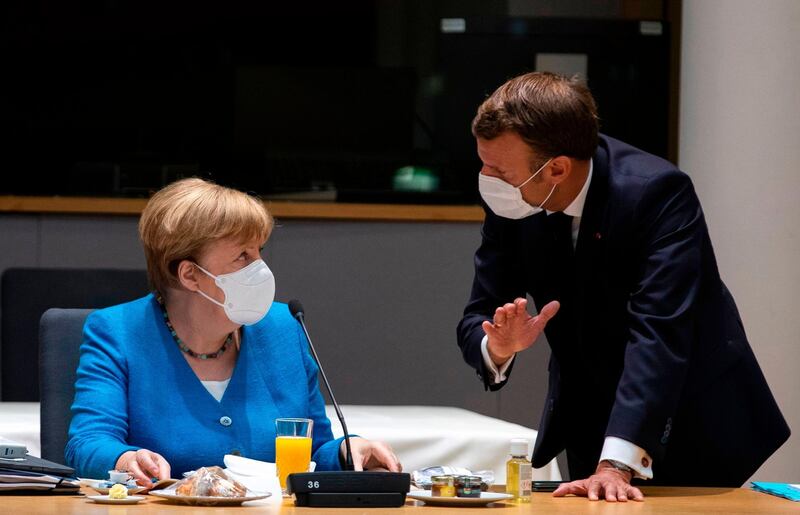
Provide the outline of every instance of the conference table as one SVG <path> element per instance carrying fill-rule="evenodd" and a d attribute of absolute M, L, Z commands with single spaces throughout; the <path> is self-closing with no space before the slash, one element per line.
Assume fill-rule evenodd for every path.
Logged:
<path fill-rule="evenodd" d="M 494 503 L 484 507 L 448 507 L 426 506 L 421 502 L 408 499 L 402 508 L 334 508 L 328 509 L 295 507 L 290 499 L 284 499 L 282 504 L 269 504 L 263 501 L 252 501 L 236 507 L 202 507 L 171 504 L 164 500 L 149 496 L 143 501 L 135 505 L 110 505 L 96 504 L 81 496 L 0 496 L 0 512 L 11 514 L 34 514 L 61 515 L 84 514 L 139 515 L 158 513 L 211 514 L 278 513 L 282 514 L 327 512 L 333 515 L 373 514 L 462 515 L 468 512 L 505 513 L 509 514 L 526 513 L 544 514 L 577 513 L 594 515 L 609 514 L 734 514 L 768 514 L 800 513 L 800 504 L 747 489 L 644 487 L 645 502 L 609 503 L 602 501 L 591 502 L 582 497 L 553 498 L 550 493 L 534 493 L 530 504 L 518 505 L 503 503 Z"/>
<path fill-rule="evenodd" d="M 427 455 L 427 463 L 451 463 L 453 455 L 460 456 L 472 448 L 474 455 L 485 454 L 488 459 L 503 459 L 504 449 L 509 436 L 530 436 L 522 431 L 527 429 L 535 439 L 535 431 L 451 408 L 409 407 L 383 407 L 345 406 L 346 412 L 353 417 L 353 424 L 367 437 L 382 437 L 392 443 L 413 464 Z M 743 488 L 736 489 L 644 487 L 645 502 L 612 503 L 588 501 L 582 497 L 554 498 L 548 493 L 534 493 L 532 503 L 525 505 L 494 503 L 484 507 L 439 507 L 408 499 L 404 507 L 387 509 L 327 509 L 331 513 L 339 515 L 391 513 L 408 513 L 445 515 L 484 510 L 500 510 L 491 513 L 538 513 L 639 514 L 711 513 L 728 514 L 763 513 L 792 513 L 800 515 L 800 504 Z M 282 503 L 267 500 L 250 502 L 240 507 L 206 507 L 175 505 L 156 497 L 148 497 L 137 505 L 97 505 L 83 496 L 33 496 L 0 494 L 0 513 L 16 514 L 21 513 L 62 515 L 90 513 L 117 515 L 130 515 L 169 512 L 198 514 L 209 513 L 313 513 L 322 509 L 294 507 L 290 499 L 284 499 Z M 39 430 L 38 403 L 0 403 L 0 435 L 28 444 L 31 451 L 38 451 Z M 535 479 L 560 479 L 556 462 L 534 472 Z M 445 425 L 452 427 L 455 421 L 464 422 L 458 426 L 471 429 L 458 439 L 454 439 L 451 431 L 444 431 Z M 427 427 L 424 442 L 418 442 L 420 426 Z M 492 468 L 489 463 L 479 463 L 476 457 L 467 462 Z M 95 494 L 91 489 L 83 489 L 86 496 Z M 494 443 L 487 435 L 501 436 Z M 409 431 L 408 426 L 416 427 L 417 431 Z"/>

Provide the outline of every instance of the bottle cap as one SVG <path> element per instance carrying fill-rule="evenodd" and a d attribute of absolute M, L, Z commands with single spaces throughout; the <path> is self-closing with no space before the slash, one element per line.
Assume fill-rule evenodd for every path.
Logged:
<path fill-rule="evenodd" d="M 510 454 L 514 456 L 527 456 L 528 452 L 529 441 L 526 439 L 520 438 L 516 438 L 510 440 Z"/>

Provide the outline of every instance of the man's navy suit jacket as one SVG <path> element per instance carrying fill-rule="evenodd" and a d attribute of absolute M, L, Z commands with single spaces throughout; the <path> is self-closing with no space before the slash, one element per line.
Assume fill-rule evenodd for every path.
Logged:
<path fill-rule="evenodd" d="M 533 455 L 534 466 L 541 467 L 566 448 L 573 480 L 593 474 L 606 436 L 620 437 L 646 450 L 653 459 L 654 483 L 679 485 L 740 486 L 789 437 L 789 431 L 749 346 L 734 300 L 720 278 L 703 213 L 689 177 L 669 162 L 603 135 L 593 159 L 593 173 L 580 224 L 580 230 L 572 263 L 554 256 L 551 234 L 546 230 L 546 212 L 515 221 L 496 216 L 487 207 L 481 245 L 475 256 L 475 275 L 471 297 L 458 328 L 458 341 L 466 361 L 478 371 L 488 389 L 497 390 L 505 383 L 493 385 L 481 357 L 482 321 L 490 319 L 497 307 L 530 293 L 537 307 L 558 299 L 562 307 L 544 329 L 551 351 L 548 394 Z"/>

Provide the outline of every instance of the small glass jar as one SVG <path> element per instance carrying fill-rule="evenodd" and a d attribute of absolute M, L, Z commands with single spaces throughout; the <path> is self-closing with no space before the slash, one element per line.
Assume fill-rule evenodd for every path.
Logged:
<path fill-rule="evenodd" d="M 456 497 L 455 476 L 450 475 L 431 476 L 431 497 Z"/>
<path fill-rule="evenodd" d="M 480 476 L 458 476 L 455 481 L 456 493 L 457 497 L 468 497 L 477 498 L 481 496 L 481 485 L 482 481 Z"/>

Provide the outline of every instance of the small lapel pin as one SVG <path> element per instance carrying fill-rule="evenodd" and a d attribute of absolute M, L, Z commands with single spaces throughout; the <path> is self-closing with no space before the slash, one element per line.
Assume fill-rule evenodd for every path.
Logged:
<path fill-rule="evenodd" d="M 601 240 L 602 238 L 602 234 L 599 232 L 595 232 L 594 235 L 594 239 L 597 240 Z"/>

